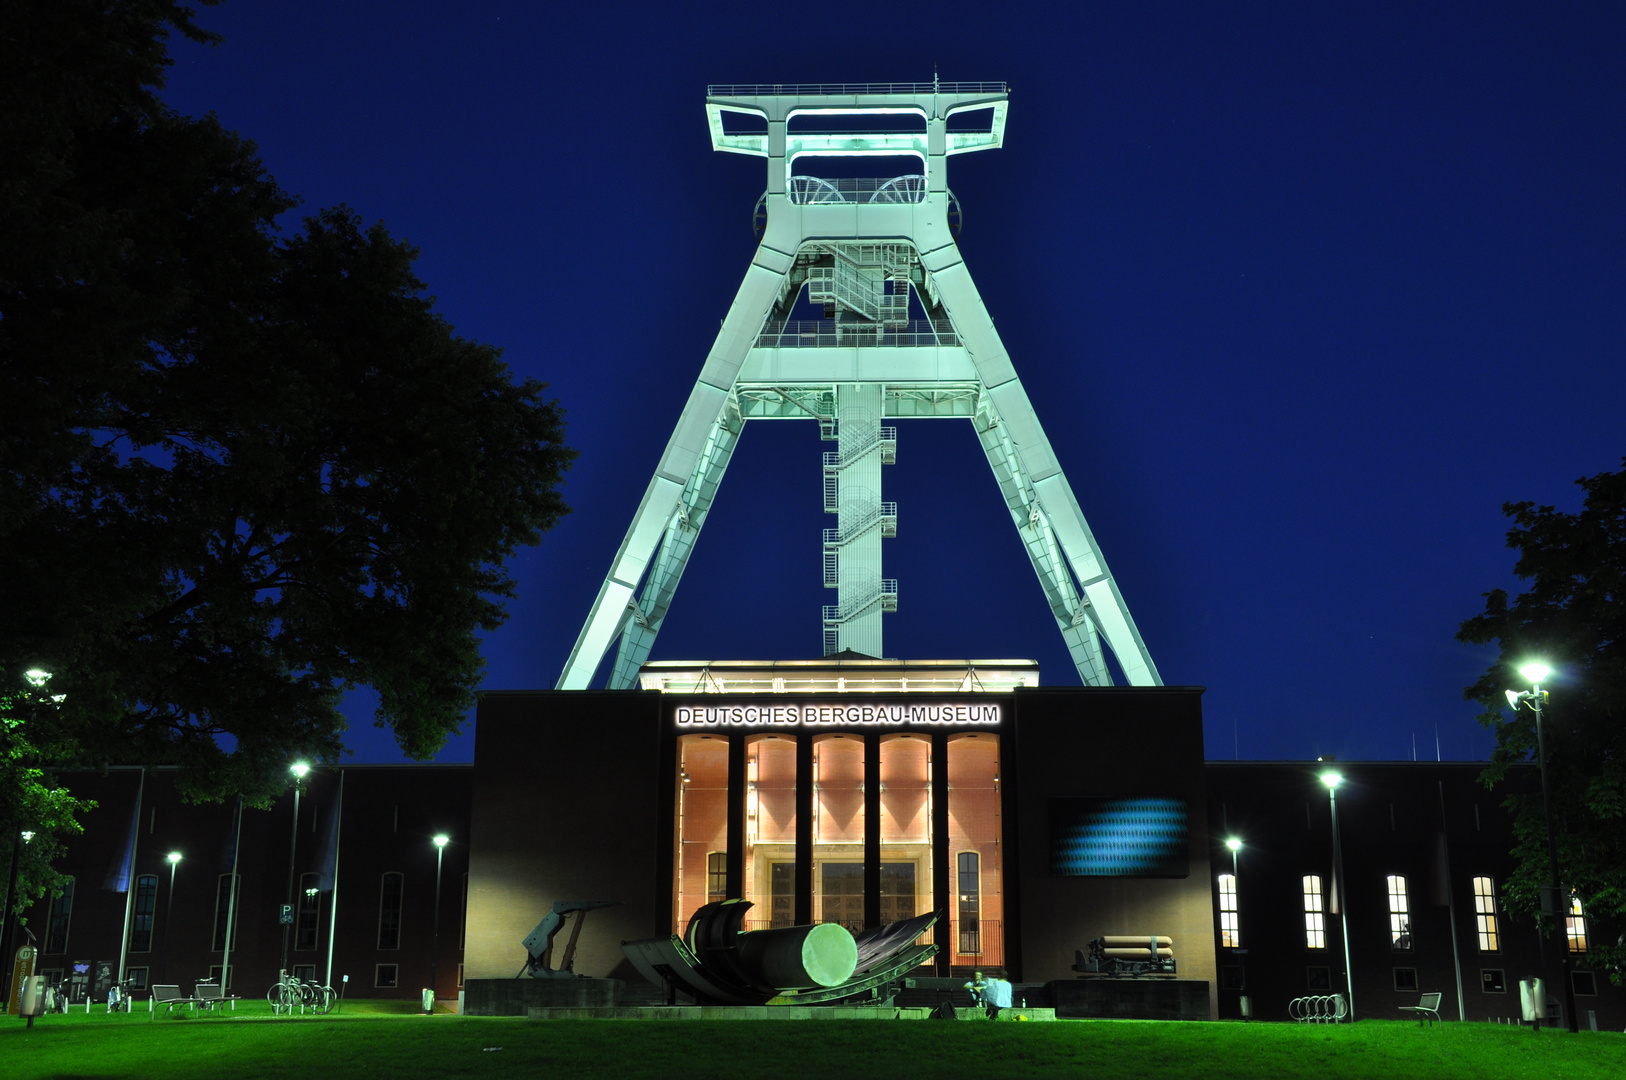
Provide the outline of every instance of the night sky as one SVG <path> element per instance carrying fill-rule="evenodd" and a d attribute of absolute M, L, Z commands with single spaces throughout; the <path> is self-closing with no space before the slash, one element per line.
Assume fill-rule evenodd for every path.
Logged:
<path fill-rule="evenodd" d="M 1578 509 L 1577 477 L 1619 468 L 1625 451 L 1626 6 L 1615 4 L 1236 3 L 660 5 L 233 0 L 199 18 L 227 39 L 210 50 L 177 40 L 166 101 L 190 115 L 210 111 L 257 143 L 270 172 L 311 211 L 341 202 L 422 248 L 417 270 L 459 334 L 501 346 L 515 372 L 549 381 L 581 454 L 564 491 L 574 513 L 511 566 L 520 586 L 508 623 L 486 641 L 487 689 L 546 688 L 557 677 L 754 251 L 750 212 L 766 181 L 763 159 L 711 153 L 702 108 L 707 83 L 930 80 L 1008 80 L 1012 90 L 1005 149 L 952 158 L 948 178 L 965 211 L 960 247 L 1166 684 L 1203 685 L 1209 757 L 1411 759 L 1479 759 L 1493 746 L 1461 692 L 1495 656 L 1452 639 L 1492 587 L 1516 588 L 1501 503 L 1515 499 Z M 1079 681 L 967 421 L 903 421 L 883 497 L 899 501 L 899 537 L 885 542 L 886 575 L 900 579 L 900 611 L 886 620 L 887 653 L 900 658 L 1034 658 L 1051 685 Z M 817 425 L 761 422 L 748 425 L 652 659 L 809 658 L 820 652 L 822 509 Z M 402 760 L 362 691 L 352 698 L 354 762 Z M 470 760 L 473 722 L 439 760 Z"/>

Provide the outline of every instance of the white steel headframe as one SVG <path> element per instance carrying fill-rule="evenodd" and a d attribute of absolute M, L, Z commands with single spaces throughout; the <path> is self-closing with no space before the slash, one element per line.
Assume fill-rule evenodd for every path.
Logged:
<path fill-rule="evenodd" d="M 586 688 L 613 640 L 621 639 L 609 687 L 635 688 L 746 419 L 817 419 L 839 450 L 825 455 L 826 510 L 838 514 L 838 528 L 825 530 L 825 585 L 838 589 L 838 603 L 823 609 L 825 654 L 846 649 L 881 656 L 880 613 L 897 607 L 896 583 L 880 577 L 880 539 L 896 530 L 896 506 L 880 501 L 880 467 L 895 451 L 895 430 L 880 423 L 891 418 L 963 417 L 971 420 L 1081 678 L 1086 685 L 1110 685 L 1102 639 L 1131 685 L 1161 685 L 1158 673 L 954 242 L 945 157 L 1001 146 L 1008 100 L 1005 83 L 911 84 L 711 86 L 706 105 L 714 149 L 769 158 L 766 222 L 760 244 L 557 684 L 562 689 Z M 916 156 L 922 161 L 920 175 L 852 181 L 792 175 L 797 157 L 839 156 Z M 827 319 L 792 323 L 788 317 L 805 287 L 810 301 L 825 304 Z M 765 130 L 740 135 L 726 129 L 724 113 L 758 117 Z M 949 131 L 949 118 L 966 112 L 985 119 L 963 131 Z M 861 131 L 844 133 L 830 117 L 862 117 Z M 927 319 L 910 321 L 911 296 Z"/>

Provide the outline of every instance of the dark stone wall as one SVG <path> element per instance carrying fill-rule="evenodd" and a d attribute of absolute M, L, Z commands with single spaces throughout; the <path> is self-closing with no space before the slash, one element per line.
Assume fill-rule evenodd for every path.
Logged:
<path fill-rule="evenodd" d="M 573 970 L 584 976 L 641 979 L 622 956 L 620 942 L 670 932 L 661 920 L 669 905 L 670 881 L 662 881 L 663 854 L 672 838 L 660 834 L 670 815 L 662 812 L 660 694 L 631 691 L 553 691 L 484 694 L 477 717 L 466 978 L 511 979 L 527 960 L 522 942 L 557 900 L 610 900 L 618 905 L 589 912 L 579 941 Z M 560 953 L 573 925 L 566 924 L 555 944 Z"/>
<path fill-rule="evenodd" d="M 1008 873 L 1017 874 L 1021 962 L 1016 977 L 1025 982 L 1071 979 L 1075 953 L 1100 935 L 1165 935 L 1174 938 L 1174 953 L 1181 976 L 1212 985 L 1217 977 L 1202 736 L 1201 688 L 1057 688 L 1018 690 L 1015 753 L 1006 758 L 1006 776 L 1016 785 L 1017 856 L 1008 860 Z M 1187 803 L 1189 868 L 1184 878 L 1098 877 L 1052 877 L 1049 864 L 1048 807 L 1053 797 L 1180 797 Z"/>

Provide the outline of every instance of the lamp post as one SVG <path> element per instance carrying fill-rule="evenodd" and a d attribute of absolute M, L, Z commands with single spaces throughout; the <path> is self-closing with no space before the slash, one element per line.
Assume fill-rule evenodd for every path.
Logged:
<path fill-rule="evenodd" d="M 167 964 L 170 929 L 172 921 L 176 870 L 183 857 L 182 853 L 178 851 L 170 851 L 166 857 L 171 869 L 163 940 L 163 957 L 161 961 L 160 982 L 164 982 L 167 975 Z"/>
<path fill-rule="evenodd" d="M 446 834 L 438 834 L 433 837 L 433 842 L 436 846 L 437 866 L 433 914 L 432 945 L 430 975 L 430 993 L 427 1003 L 426 1014 L 432 1012 L 436 983 L 436 965 L 438 957 L 438 941 L 442 870 L 444 850 L 450 839 Z"/>
<path fill-rule="evenodd" d="M 1233 836 L 1225 840 L 1225 847 L 1231 852 L 1233 864 L 1232 884 L 1233 908 L 1232 916 L 1235 921 L 1233 932 L 1232 946 L 1240 966 L 1242 992 L 1239 996 L 1239 1012 L 1244 1020 L 1251 1019 L 1251 996 L 1246 991 L 1245 963 L 1241 959 L 1248 951 L 1240 945 L 1240 924 L 1239 853 L 1243 846 L 1243 841 L 1238 837 Z"/>
<path fill-rule="evenodd" d="M 282 972 L 286 973 L 288 969 L 290 936 L 292 931 L 294 914 L 295 862 L 299 817 L 299 810 L 302 781 L 310 771 L 310 765 L 301 761 L 292 764 L 289 771 L 295 776 L 292 831 L 291 832 L 287 897 L 284 916 L 287 920 L 283 925 L 283 935 L 281 965 Z"/>
<path fill-rule="evenodd" d="M 1552 672 L 1547 664 L 1538 661 L 1524 664 L 1519 669 L 1521 675 L 1531 683 L 1532 689 L 1521 692 L 1509 690 L 1504 693 L 1510 705 L 1516 712 L 1522 702 L 1535 713 L 1535 726 L 1549 859 L 1550 885 L 1543 888 L 1542 912 L 1552 914 L 1562 961 L 1566 1018 L 1569 1031 L 1578 1034 L 1578 1018 L 1576 1014 L 1567 936 L 1560 932 L 1568 905 L 1563 901 L 1554 821 L 1552 811 L 1544 742 L 1543 713 L 1548 694 L 1539 684 Z"/>
<path fill-rule="evenodd" d="M 1352 1023 L 1355 1018 L 1353 979 L 1347 913 L 1346 876 L 1344 870 L 1336 806 L 1336 790 L 1343 778 L 1336 770 L 1329 770 L 1322 773 L 1320 778 L 1328 789 L 1331 814 L 1335 883 L 1334 899 L 1338 902 L 1346 970 L 1346 985 L 1349 997 L 1349 1018 Z"/>

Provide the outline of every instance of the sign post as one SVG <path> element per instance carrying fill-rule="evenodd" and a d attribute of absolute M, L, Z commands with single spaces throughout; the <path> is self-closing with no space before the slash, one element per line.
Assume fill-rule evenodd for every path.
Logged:
<path fill-rule="evenodd" d="M 26 980 L 33 975 L 37 952 L 32 946 L 24 945 L 16 951 L 7 1000 L 9 1015 L 16 1016 L 20 1015 L 21 992 Z"/>

